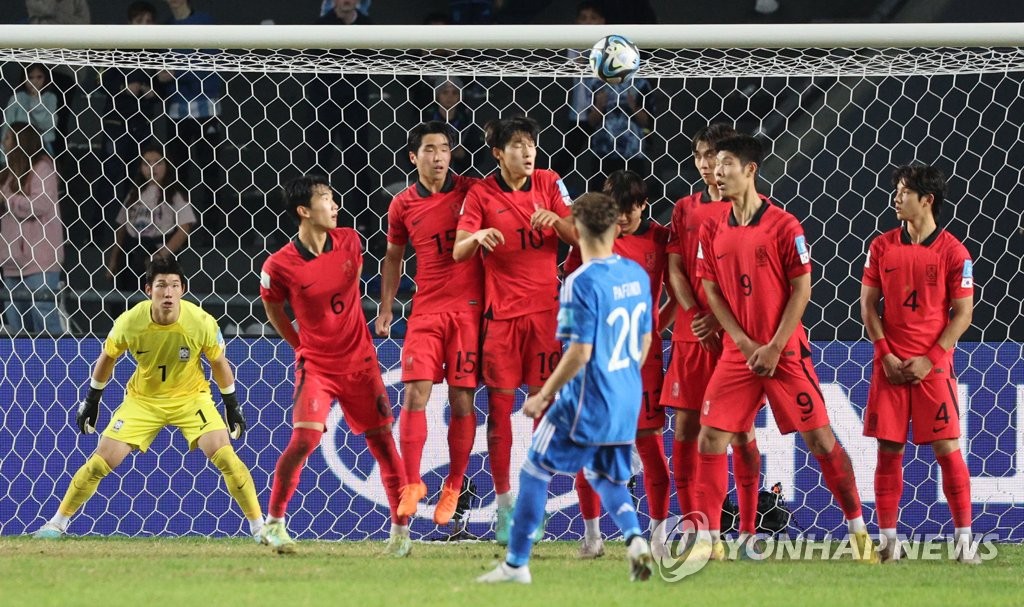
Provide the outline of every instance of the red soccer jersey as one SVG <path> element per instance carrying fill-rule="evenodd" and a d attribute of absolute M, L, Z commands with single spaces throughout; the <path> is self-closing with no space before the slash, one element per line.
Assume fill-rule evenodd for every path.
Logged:
<path fill-rule="evenodd" d="M 681 198 L 677 201 L 672 214 L 667 253 L 681 255 L 682 266 L 698 305 L 686 311 L 677 305 L 672 337 L 673 342 L 695 342 L 699 341 L 692 331 L 691 324 L 698 310 L 710 311 L 702 282 L 698 275 L 698 264 L 697 255 L 700 227 L 708 219 L 724 215 L 731 208 L 727 201 L 712 201 L 706 190 Z"/>
<path fill-rule="evenodd" d="M 483 271 L 480 256 L 475 256 L 463 263 L 455 263 L 452 254 L 460 212 L 467 192 L 479 180 L 449 173 L 441 191 L 435 194 L 426 189 L 418 181 L 395 197 L 389 206 L 387 241 L 403 247 L 411 241 L 416 255 L 416 279 L 417 289 L 413 299 L 413 314 L 431 314 L 482 309 L 483 287 Z"/>
<path fill-rule="evenodd" d="M 266 258 L 261 273 L 261 297 L 268 302 L 289 302 L 297 321 L 300 344 L 295 358 L 310 371 L 333 374 L 358 372 L 377 365 L 376 355 L 361 303 L 360 271 L 363 261 L 360 235 L 352 228 L 336 228 L 329 231 L 323 253 L 314 256 L 297 238 Z"/>
<path fill-rule="evenodd" d="M 559 238 L 553 229 L 537 230 L 530 228 L 530 218 L 537 209 L 549 209 L 564 218 L 570 214 L 568 193 L 557 173 L 537 168 L 521 190 L 515 191 L 496 173 L 477 183 L 468 192 L 457 229 L 472 232 L 485 228 L 496 228 L 504 235 L 505 243 L 496 247 L 493 253 L 483 253 L 486 308 L 492 318 L 502 320 L 558 308 L 557 250 Z"/>
<path fill-rule="evenodd" d="M 617 238 L 614 243 L 613 252 L 638 263 L 649 275 L 652 297 L 652 335 L 656 336 L 660 333 L 657 324 L 658 310 L 662 295 L 662 289 L 666 276 L 667 258 L 666 247 L 669 237 L 669 229 L 653 221 L 643 220 L 635 233 Z M 583 263 L 579 249 L 574 248 L 566 258 L 563 269 L 566 275 L 578 269 Z"/>
<path fill-rule="evenodd" d="M 973 296 L 973 264 L 968 252 L 959 240 L 943 229 L 937 229 L 919 245 L 912 244 L 909 234 L 901 227 L 879 235 L 871 242 L 864 268 L 863 283 L 868 286 L 880 288 L 885 302 L 882 319 L 885 336 L 892 352 L 901 359 L 926 355 L 948 324 L 951 300 Z M 943 379 L 953 377 L 952 349 L 947 353 L 945 364 L 937 364 L 928 378 Z"/>
<path fill-rule="evenodd" d="M 711 218 L 701 226 L 698 253 L 700 277 L 716 283 L 723 297 L 739 324 L 750 338 L 762 344 L 768 343 L 776 332 L 791 293 L 790 280 L 811 271 L 809 249 L 801 226 L 795 217 L 762 197 L 762 205 L 747 226 L 739 226 L 731 210 L 718 219 Z M 810 353 L 802 321 L 794 331 L 783 350 L 784 355 L 794 352 L 798 355 Z M 743 355 L 727 333 L 724 339 L 723 360 L 744 360 Z"/>

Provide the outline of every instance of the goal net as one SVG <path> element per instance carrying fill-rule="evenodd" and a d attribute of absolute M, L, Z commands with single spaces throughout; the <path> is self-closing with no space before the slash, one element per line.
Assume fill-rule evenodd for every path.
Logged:
<path fill-rule="evenodd" d="M 667 223 L 674 201 L 702 187 L 692 162 L 690 136 L 710 122 L 726 122 L 763 139 L 768 151 L 759 187 L 802 221 L 814 254 L 813 296 L 804 318 L 835 432 L 850 453 L 868 517 L 873 503 L 874 442 L 861 436 L 872 349 L 863 337 L 858 301 L 864 254 L 871 237 L 896 226 L 889 177 L 894 166 L 910 162 L 934 163 L 949 176 L 951 205 L 941 224 L 964 242 L 975 261 L 975 320 L 956 351 L 964 449 L 972 478 L 976 531 L 1010 541 L 1024 541 L 1024 245 L 1021 220 L 1024 213 L 1024 51 L 1010 41 L 1024 38 L 1014 29 L 936 30 L 926 26 L 758 27 L 480 28 L 255 28 L 72 28 L 34 26 L 2 28 L 0 101 L 28 94 L 28 120 L 40 129 L 59 173 L 63 265 L 53 291 L 14 278 L 5 261 L 4 306 L 56 307 L 63 336 L 32 335 L 5 315 L 6 338 L 0 340 L 0 533 L 30 532 L 52 514 L 72 475 L 94 448 L 97 438 L 77 435 L 73 412 L 113 316 L 144 296 L 137 288 L 140 259 L 183 223 L 192 229 L 178 254 L 189 275 L 189 297 L 219 318 L 251 428 L 237 446 L 266 504 L 274 465 L 290 434 L 293 352 L 267 328 L 258 294 L 258 271 L 264 259 L 294 235 L 281 207 L 280 184 L 307 171 L 328 174 L 341 200 L 340 224 L 355 226 L 365 238 L 364 301 L 369 323 L 375 314 L 389 198 L 415 179 L 404 146 L 408 129 L 426 118 L 448 119 L 460 132 L 453 167 L 469 175 L 486 175 L 496 169 L 481 128 L 491 118 L 524 113 L 541 123 L 539 164 L 558 170 L 574 197 L 625 166 L 649 179 L 652 218 Z M 74 534 L 237 535 L 245 524 L 214 469 L 172 432 L 164 432 L 146 454 L 135 455 L 109 476 L 69 529 Z M 388 526 L 387 501 L 363 437 L 351 435 L 340 414 L 332 416 L 322 447 L 310 458 L 290 510 L 289 529 L 299 538 L 382 538 Z M 796 528 L 819 536 L 842 530 L 842 516 L 800 438 L 779 435 L 770 414 L 757 419 L 765 488 L 780 482 Z M 929 449 L 908 446 L 900 532 L 934 535 L 953 531 L 937 466 Z M 192 211 L 169 219 L 122 208 L 140 171 L 140 148 L 150 141 L 160 142 Z M 422 468 L 430 494 L 412 528 L 417 537 L 442 536 L 430 516 L 448 465 L 446 387 L 438 385 L 428 409 L 429 435 Z M 629 86 L 609 90 L 590 79 L 581 53 L 608 32 L 626 34 L 643 49 L 643 68 Z M 486 462 L 485 397 L 481 390 L 463 526 L 472 535 L 490 537 L 496 504 Z M 570 478 L 552 484 L 547 538 L 578 539 L 583 528 Z M 399 363 L 404 323 L 398 322 L 391 339 L 378 341 L 378 352 L 396 416 L 402 399 Z M 121 360 L 100 411 L 103 424 L 118 402 L 133 365 Z M 532 424 L 516 415 L 513 471 L 525 458 Z M 50 83 L 33 97 L 21 85 L 38 64 Z M 395 317 L 405 318 L 414 284 L 404 278 Z M 642 481 L 632 490 L 646 513 Z M 671 449 L 671 420 L 664 439 Z"/>

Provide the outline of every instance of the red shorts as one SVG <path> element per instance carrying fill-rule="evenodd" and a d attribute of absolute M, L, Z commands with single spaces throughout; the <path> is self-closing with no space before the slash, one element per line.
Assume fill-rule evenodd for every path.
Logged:
<path fill-rule="evenodd" d="M 333 401 L 338 400 L 346 421 L 353 433 L 357 434 L 392 423 L 393 419 L 389 399 L 378 367 L 352 373 L 331 375 L 306 371 L 303 366 L 296 368 L 293 417 L 293 423 L 304 422 L 326 423 Z"/>
<path fill-rule="evenodd" d="M 665 409 L 660 404 L 663 379 L 663 373 L 660 352 L 658 352 L 658 358 L 645 365 L 641 368 L 641 373 L 643 389 L 643 398 L 638 423 L 638 430 L 664 429 L 666 417 Z M 652 350 L 648 357 L 653 357 L 656 353 Z"/>
<path fill-rule="evenodd" d="M 888 382 L 880 365 L 875 362 L 865 415 L 863 435 L 898 443 L 906 443 L 911 422 L 914 444 L 926 444 L 939 440 L 960 438 L 960 421 L 956 381 L 950 378 L 924 381 L 918 384 L 908 384 L 894 385 Z"/>
<path fill-rule="evenodd" d="M 476 388 L 479 382 L 480 313 L 469 311 L 447 313 L 414 315 L 408 320 L 407 331 L 402 352 L 402 382 L 429 380 L 435 384 L 445 380 L 452 387 Z"/>
<path fill-rule="evenodd" d="M 555 337 L 557 329 L 557 309 L 544 312 L 502 320 L 484 320 L 483 355 L 483 382 L 490 388 L 515 390 L 523 384 L 541 387 L 560 361 L 562 350 L 560 341 Z"/>
<path fill-rule="evenodd" d="M 810 357 L 799 358 L 782 356 L 773 377 L 761 377 L 754 374 L 743 360 L 719 360 L 705 392 L 700 421 L 702 425 L 736 433 L 747 432 L 752 426 L 766 396 L 780 432 L 785 435 L 796 431 L 805 432 L 830 424 L 824 400 Z"/>
<path fill-rule="evenodd" d="M 700 342 L 672 342 L 672 351 L 661 394 L 661 405 L 668 407 L 696 411 L 700 411 L 704 398 L 704 394 L 720 356 L 701 347 Z"/>

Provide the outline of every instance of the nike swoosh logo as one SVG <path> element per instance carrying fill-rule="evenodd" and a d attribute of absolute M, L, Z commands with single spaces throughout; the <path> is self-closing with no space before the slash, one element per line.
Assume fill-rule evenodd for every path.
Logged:
<path fill-rule="evenodd" d="M 728 253 L 724 254 L 718 255 L 716 255 L 716 259 L 721 259 L 728 255 Z"/>
<path fill-rule="evenodd" d="M 209 422 L 202 424 L 199 428 L 199 430 L 201 430 L 206 427 L 209 423 Z"/>
<path fill-rule="evenodd" d="M 885 273 L 889 273 L 894 271 L 898 269 L 899 268 L 885 268 L 884 271 Z"/>
<path fill-rule="evenodd" d="M 415 226 L 419 224 L 422 220 L 422 218 L 414 220 L 411 223 L 412 226 Z"/>
<path fill-rule="evenodd" d="M 455 375 L 455 380 L 461 380 L 466 378 L 468 376 L 464 375 Z"/>
<path fill-rule="evenodd" d="M 241 484 L 236 487 L 237 490 L 241 490 L 242 489 L 246 486 L 247 482 L 248 481 L 243 481 Z"/>
<path fill-rule="evenodd" d="M 136 357 L 137 356 L 148 353 L 149 351 L 144 350 L 140 350 L 135 353 Z"/>
<path fill-rule="evenodd" d="M 305 290 L 311 287 L 317 283 L 315 283 L 316 282 L 305 285 L 301 285 L 301 289 L 304 290 Z"/>
<path fill-rule="evenodd" d="M 500 214 L 510 210 L 512 209 L 509 207 L 505 207 L 498 210 L 497 213 Z"/>

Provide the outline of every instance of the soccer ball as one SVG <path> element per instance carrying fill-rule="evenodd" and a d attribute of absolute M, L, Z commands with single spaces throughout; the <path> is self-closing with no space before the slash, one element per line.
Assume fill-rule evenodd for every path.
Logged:
<path fill-rule="evenodd" d="M 592 47 L 589 58 L 590 65 L 593 73 L 596 77 L 610 84 L 617 84 L 623 82 L 640 68 L 640 53 L 635 44 L 625 37 L 620 35 L 610 35 L 601 39 Z"/>

